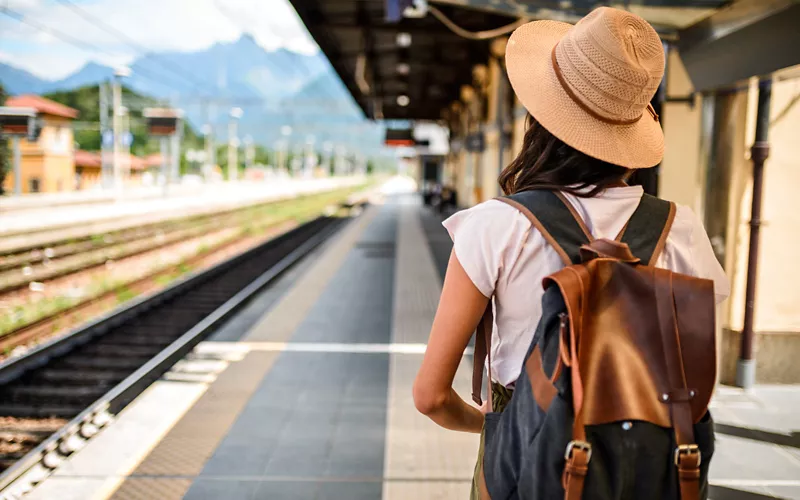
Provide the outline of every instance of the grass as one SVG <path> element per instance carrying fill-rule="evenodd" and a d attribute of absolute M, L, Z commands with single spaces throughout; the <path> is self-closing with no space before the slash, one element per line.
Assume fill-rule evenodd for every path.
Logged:
<path fill-rule="evenodd" d="M 294 221 L 299 224 L 312 219 L 322 213 L 325 208 L 333 203 L 342 201 L 355 192 L 363 190 L 366 186 L 362 185 L 321 194 L 307 195 L 247 209 L 233 217 L 234 221 L 226 227 L 235 227 L 239 228 L 233 235 L 219 240 L 212 244 L 202 243 L 187 259 L 212 251 L 241 238 L 263 233 L 280 223 Z M 43 318 L 67 309 L 86 299 L 99 296 L 121 286 L 115 293 L 117 302 L 121 304 L 137 296 L 136 292 L 126 287 L 124 282 L 111 280 L 104 276 L 93 278 L 89 286 L 85 289 L 82 297 L 61 296 L 44 298 L 14 308 L 10 314 L 0 316 L 0 337 Z M 165 287 L 177 279 L 193 270 L 192 266 L 185 262 L 165 266 L 164 271 L 153 278 L 160 287 Z M 158 268 L 153 267 L 147 273 L 159 272 Z M 135 277 L 126 281 L 134 281 Z"/>
<path fill-rule="evenodd" d="M 125 286 L 123 286 L 116 290 L 115 294 L 116 298 L 118 304 L 121 304 L 136 297 L 136 293 Z"/>

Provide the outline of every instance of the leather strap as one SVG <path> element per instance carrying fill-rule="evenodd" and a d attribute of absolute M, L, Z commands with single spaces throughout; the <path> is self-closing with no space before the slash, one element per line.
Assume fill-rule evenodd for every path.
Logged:
<path fill-rule="evenodd" d="M 570 457 L 567 461 L 562 479 L 563 486 L 565 491 L 565 500 L 581 500 L 585 484 L 585 479 L 588 473 L 589 457 L 588 451 L 581 449 L 573 449 Z"/>
<path fill-rule="evenodd" d="M 592 242 L 593 238 L 585 224 L 570 203 L 561 193 L 545 190 L 531 190 L 513 194 L 509 197 L 497 198 L 497 200 L 508 204 L 516 208 L 528 218 L 532 224 L 542 235 L 550 246 L 556 250 L 565 266 L 581 263 L 580 247 Z"/>
<path fill-rule="evenodd" d="M 678 447 L 674 452 L 674 461 L 677 467 L 681 496 L 681 500 L 699 500 L 700 492 L 700 465 L 701 455 L 695 443 L 692 412 L 690 402 L 695 392 L 687 386 L 679 335 L 673 293 L 672 273 L 666 270 L 653 268 L 654 288 L 656 296 L 656 304 L 659 320 L 661 338 L 670 387 L 659 396 L 663 404 L 670 404 L 670 415 Z"/>
<path fill-rule="evenodd" d="M 505 203 L 515 208 L 528 218 L 531 223 L 542 235 L 548 243 L 558 254 L 565 266 L 573 265 L 573 262 L 570 256 L 545 227 L 539 219 L 524 205 L 515 200 L 507 198 L 497 198 L 497 200 Z"/>
<path fill-rule="evenodd" d="M 529 357 L 525 364 L 525 368 L 530 381 L 533 397 L 537 404 L 547 413 L 551 404 L 558 392 L 550 378 L 546 375 L 543 367 L 541 353 L 539 346 L 536 346 Z"/>
<path fill-rule="evenodd" d="M 484 364 L 488 359 L 487 393 L 490 403 L 492 402 L 491 375 L 491 337 L 493 325 L 493 316 L 491 298 L 476 329 L 476 337 L 473 358 L 472 391 L 472 399 L 479 406 L 483 404 L 482 395 L 482 382 L 484 370 Z"/>
<path fill-rule="evenodd" d="M 515 208 L 525 216 L 559 255 L 565 267 L 580 262 L 580 247 L 592 241 L 591 235 L 582 220 L 563 196 L 551 191 L 527 191 L 508 197 L 495 198 Z M 482 383 L 485 363 L 488 358 L 489 370 L 489 393 L 491 397 L 491 360 L 492 306 L 490 302 L 476 330 L 475 348 L 473 357 L 472 398 L 476 404 L 482 405 Z M 541 214 L 544 219 L 540 219 L 534 212 Z"/>
<path fill-rule="evenodd" d="M 564 298 L 570 320 L 568 330 L 569 344 L 567 349 L 565 345 L 566 332 L 562 331 L 560 343 L 561 358 L 565 366 L 569 367 L 574 411 L 575 412 L 572 441 L 565 455 L 566 462 L 562 477 L 562 481 L 565 492 L 565 500 L 580 500 L 582 496 L 591 456 L 591 446 L 586 439 L 583 408 L 583 384 L 578 356 L 582 326 L 582 307 L 585 288 L 582 273 L 586 272 L 584 267 L 567 267 L 557 279 L 550 277 L 559 287 Z"/>

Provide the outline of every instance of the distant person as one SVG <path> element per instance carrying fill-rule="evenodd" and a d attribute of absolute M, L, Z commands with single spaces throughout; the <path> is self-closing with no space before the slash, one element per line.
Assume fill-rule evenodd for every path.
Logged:
<path fill-rule="evenodd" d="M 700 221 L 689 208 L 644 195 L 642 188 L 625 184 L 632 172 L 661 163 L 665 144 L 658 116 L 649 104 L 664 76 L 664 51 L 658 35 L 646 21 L 633 14 L 603 6 L 574 25 L 551 21 L 534 21 L 515 30 L 506 48 L 506 65 L 512 88 L 529 113 L 521 153 L 500 173 L 499 182 L 506 196 L 455 214 L 443 223 L 455 242 L 428 345 L 413 391 L 416 407 L 443 428 L 483 434 L 472 492 L 472 499 L 697 499 L 706 497 L 708 462 L 713 452 L 713 428 L 707 406 L 714 384 L 714 306 L 729 295 L 729 284 Z M 476 327 L 474 390 L 475 407 L 465 401 L 451 388 L 457 369 Z M 480 386 L 486 349 L 482 336 L 488 339 L 489 401 L 482 403 Z"/>

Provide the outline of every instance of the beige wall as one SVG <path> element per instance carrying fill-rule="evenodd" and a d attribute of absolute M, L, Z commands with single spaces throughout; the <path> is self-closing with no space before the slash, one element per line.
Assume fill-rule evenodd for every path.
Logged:
<path fill-rule="evenodd" d="M 29 142 L 24 139 L 20 140 L 20 148 L 22 157 L 21 168 L 22 192 L 26 193 L 30 192 L 31 180 L 35 179 L 39 180 L 39 192 L 47 192 L 70 191 L 74 190 L 74 141 L 73 132 L 70 126 L 71 120 L 57 117 L 45 116 L 41 134 L 36 142 Z M 10 193 L 14 190 L 15 181 L 12 166 L 4 183 L 4 189 Z M 13 162 L 13 150 L 9 151 Z"/>
<path fill-rule="evenodd" d="M 800 126 L 800 105 L 796 104 L 800 90 L 800 81 L 795 79 L 780 81 L 778 74 L 773 87 L 769 139 L 771 149 L 764 171 L 762 222 L 757 281 L 757 294 L 755 314 L 755 330 L 770 332 L 800 332 L 800 266 L 792 265 L 797 259 L 797 248 L 800 225 L 800 198 L 797 187 L 800 183 L 800 142 L 797 137 Z M 739 245 L 735 265 L 736 283 L 734 300 L 731 313 L 731 320 L 733 327 L 739 330 L 744 313 L 744 284 L 746 273 L 752 181 L 748 178 L 743 201 L 739 216 Z M 755 116 L 757 89 L 751 91 L 751 117 Z M 755 119 L 750 121 L 751 137 Z"/>
<path fill-rule="evenodd" d="M 701 209 L 703 174 L 700 167 L 701 98 L 697 95 L 693 106 L 680 102 L 663 104 L 662 117 L 666 148 L 664 158 L 660 167 L 659 196 L 692 207 L 697 213 Z M 669 53 L 668 62 L 667 96 L 681 97 L 690 95 L 693 91 L 693 86 L 677 51 L 673 49 Z"/>

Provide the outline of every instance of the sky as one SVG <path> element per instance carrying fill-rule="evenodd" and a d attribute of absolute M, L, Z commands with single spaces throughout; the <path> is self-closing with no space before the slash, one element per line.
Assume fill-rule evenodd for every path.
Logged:
<path fill-rule="evenodd" d="M 41 78 L 55 80 L 65 77 L 92 61 L 112 67 L 128 65 L 144 51 L 199 51 L 216 43 L 236 41 L 243 33 L 250 33 L 264 49 L 273 50 L 283 47 L 301 53 L 310 54 L 319 50 L 287 0 L 0 0 L 0 61 L 28 71 Z M 73 6 L 87 13 L 90 18 L 98 19 L 124 36 L 120 37 L 103 30 L 77 13 Z M 52 28 L 73 39 L 74 44 L 95 46 L 78 48 L 36 27 Z M 20 16 L 37 27 L 21 22 L 15 18 Z"/>

